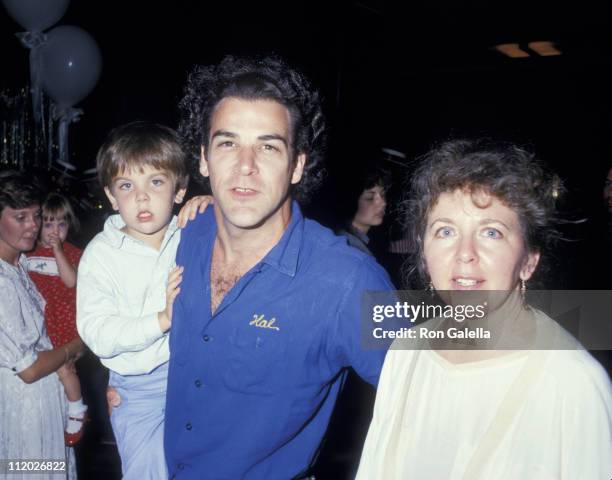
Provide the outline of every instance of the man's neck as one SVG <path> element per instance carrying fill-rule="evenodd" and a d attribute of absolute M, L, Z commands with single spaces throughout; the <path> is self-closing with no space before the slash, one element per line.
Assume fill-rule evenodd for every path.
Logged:
<path fill-rule="evenodd" d="M 211 312 L 215 312 L 227 294 L 244 274 L 256 265 L 278 243 L 291 219 L 291 204 L 287 200 L 273 216 L 264 221 L 260 226 L 248 229 L 239 228 L 231 224 L 224 218 L 219 206 L 215 204 L 215 215 L 217 222 L 217 233 L 214 244 L 212 257 L 210 278 L 211 286 Z"/>
<path fill-rule="evenodd" d="M 221 264 L 232 265 L 241 265 L 246 271 L 259 262 L 280 240 L 291 220 L 291 203 L 288 199 L 279 209 L 274 216 L 264 221 L 262 225 L 252 228 L 241 228 L 231 224 L 224 217 L 219 207 L 215 205 L 215 215 L 217 223 L 217 233 L 214 246 L 215 256 Z"/>

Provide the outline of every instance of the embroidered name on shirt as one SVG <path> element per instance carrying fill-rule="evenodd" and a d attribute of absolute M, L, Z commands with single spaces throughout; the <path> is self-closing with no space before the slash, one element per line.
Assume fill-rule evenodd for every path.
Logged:
<path fill-rule="evenodd" d="M 249 325 L 254 326 L 260 328 L 272 329 L 277 331 L 281 331 L 279 327 L 274 325 L 276 321 L 276 318 L 272 318 L 268 320 L 265 319 L 263 314 L 261 315 L 253 314 L 253 320 L 249 321 Z"/>

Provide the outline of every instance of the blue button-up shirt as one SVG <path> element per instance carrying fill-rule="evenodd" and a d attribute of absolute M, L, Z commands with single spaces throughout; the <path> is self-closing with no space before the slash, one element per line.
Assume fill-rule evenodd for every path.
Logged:
<path fill-rule="evenodd" d="M 175 302 L 170 343 L 171 351 L 165 426 L 165 449 L 170 475 L 180 479 L 289 479 L 308 469 L 324 434 L 341 385 L 345 367 L 352 366 L 362 378 L 376 386 L 385 354 L 384 350 L 363 350 L 360 345 L 360 308 L 362 291 L 394 289 L 387 274 L 371 257 L 347 245 L 345 237 L 338 237 L 314 221 L 305 219 L 294 202 L 291 221 L 278 244 L 229 291 L 215 313 L 211 314 L 210 271 L 213 247 L 217 229 L 212 208 L 192 221 L 183 232 L 176 263 L 185 267 L 180 294 Z"/>

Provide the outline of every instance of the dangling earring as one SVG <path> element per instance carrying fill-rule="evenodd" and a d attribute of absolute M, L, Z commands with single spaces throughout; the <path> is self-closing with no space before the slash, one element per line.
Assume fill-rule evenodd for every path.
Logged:
<path fill-rule="evenodd" d="M 527 286 L 526 288 L 526 281 L 522 279 L 521 278 L 521 283 L 520 290 L 521 296 L 524 301 L 525 298 Z"/>
<path fill-rule="evenodd" d="M 435 288 L 432 282 L 430 280 L 427 286 L 426 290 L 433 298 L 433 296 L 435 292 Z"/>

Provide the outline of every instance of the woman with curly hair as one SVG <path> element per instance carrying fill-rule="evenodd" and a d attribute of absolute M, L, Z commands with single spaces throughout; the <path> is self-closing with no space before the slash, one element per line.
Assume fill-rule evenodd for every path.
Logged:
<path fill-rule="evenodd" d="M 486 316 L 479 321 L 495 334 L 491 340 L 462 344 L 452 340 L 426 340 L 410 345 L 406 339 L 396 340 L 386 358 L 378 388 L 375 409 L 359 467 L 358 479 L 557 479 L 603 479 L 612 478 L 612 390 L 608 376 L 594 358 L 548 316 L 525 303 L 524 290 L 537 271 L 541 258 L 559 236 L 555 229 L 555 199 L 559 189 L 558 181 L 528 152 L 516 146 L 475 141 L 449 141 L 427 154 L 412 177 L 405 212 L 413 254 L 409 275 L 415 283 L 435 289 L 446 302 L 456 306 L 459 300 L 490 299 Z M 448 332 L 455 321 L 436 317 L 419 326 L 436 333 Z"/>

